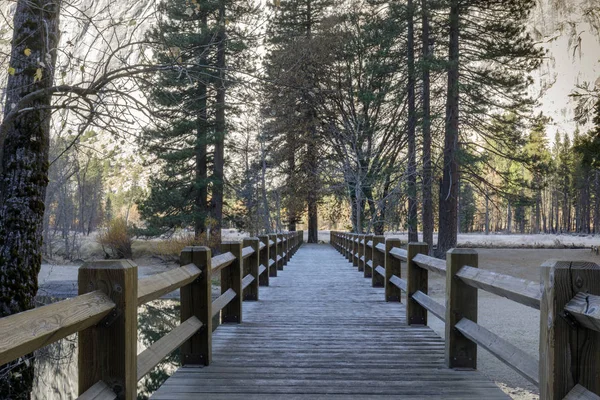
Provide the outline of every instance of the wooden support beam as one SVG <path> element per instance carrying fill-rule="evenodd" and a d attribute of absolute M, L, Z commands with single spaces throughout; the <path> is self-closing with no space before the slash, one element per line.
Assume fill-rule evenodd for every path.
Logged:
<path fill-rule="evenodd" d="M 478 257 L 477 252 L 471 249 L 452 249 L 447 252 L 446 267 L 446 302 L 445 335 L 445 361 L 448 368 L 469 368 L 476 369 L 477 363 L 477 345 L 458 331 L 455 326 L 461 319 L 466 318 L 477 323 L 478 297 L 477 289 L 469 286 L 456 277 L 456 273 L 464 266 L 478 267 Z"/>
<path fill-rule="evenodd" d="M 408 325 L 427 325 L 427 310 L 418 302 L 413 299 L 413 295 L 418 291 L 428 294 L 428 270 L 420 268 L 413 260 L 419 254 L 427 255 L 429 250 L 427 243 L 412 242 L 407 245 L 407 302 L 406 319 Z"/>
<path fill-rule="evenodd" d="M 359 235 L 358 254 L 358 262 L 357 260 L 358 266 L 358 271 L 362 272 L 363 270 L 364 272 L 364 262 L 365 246 L 364 241 L 365 235 Z"/>
<path fill-rule="evenodd" d="M 269 255 L 270 259 L 274 261 L 274 263 L 271 267 L 271 263 L 267 264 L 267 266 L 269 270 L 269 276 L 272 277 L 277 277 L 278 272 L 277 263 L 278 247 L 279 247 L 277 243 L 277 235 L 275 234 L 268 234 L 269 238 L 273 243 L 270 248 L 269 251 Z"/>
<path fill-rule="evenodd" d="M 268 235 L 262 235 L 258 236 L 259 240 L 264 244 L 264 247 L 260 250 L 259 255 L 259 264 L 264 266 L 267 270 L 266 273 L 259 274 L 259 286 L 269 286 L 269 279 L 270 277 L 268 265 L 269 266 L 270 247 L 269 249 L 269 239 Z"/>
<path fill-rule="evenodd" d="M 373 270 L 379 266 L 385 267 L 385 253 L 378 250 L 377 247 L 379 245 L 385 245 L 385 236 L 381 235 L 373 236 L 372 258 L 373 264 Z M 373 271 L 371 276 L 372 280 L 372 287 L 385 287 L 385 281 L 384 277 L 378 274 Z"/>
<path fill-rule="evenodd" d="M 540 312 L 540 398 L 547 400 L 562 400 L 578 383 L 594 394 L 600 395 L 600 333 L 580 325 L 569 315 L 565 314 L 565 307 L 579 292 L 594 295 L 600 295 L 600 267 L 594 263 L 559 261 L 552 260 L 541 266 L 541 286 L 542 294 Z"/>
<path fill-rule="evenodd" d="M 579 292 L 573 297 L 565 307 L 565 311 L 569 313 L 577 322 L 586 328 L 600 332 L 600 296 L 597 296 L 586 293 Z"/>
<path fill-rule="evenodd" d="M 395 302 L 401 302 L 402 292 L 400 288 L 391 283 L 390 279 L 394 276 L 401 279 L 401 261 L 392 256 L 391 251 L 394 247 L 400 247 L 401 243 L 400 239 L 390 238 L 385 240 L 385 250 L 386 248 L 385 257 L 385 280 L 384 284 L 385 290 L 385 296 L 386 302 L 394 301 Z"/>
<path fill-rule="evenodd" d="M 221 250 L 225 252 L 231 252 L 237 259 L 227 268 L 221 270 L 221 294 L 225 293 L 231 288 L 236 294 L 235 298 L 230 301 L 222 310 L 221 319 L 223 323 L 242 323 L 242 295 L 243 291 L 242 284 L 242 273 L 243 261 L 241 257 L 242 251 L 242 242 L 231 241 L 221 243 Z"/>
<path fill-rule="evenodd" d="M 363 274 L 365 278 L 372 278 L 372 262 L 373 250 L 372 246 L 368 246 L 368 243 L 373 241 L 373 235 L 365 235 L 365 255 L 364 270 L 364 274 Z M 369 261 L 371 261 L 371 264 L 369 264 Z"/>
<path fill-rule="evenodd" d="M 83 394 L 99 381 L 104 381 L 120 399 L 135 400 L 137 396 L 137 288 L 138 281 L 137 265 L 127 259 L 117 261 L 98 261 L 85 263 L 79 270 L 78 279 L 79 295 L 101 290 L 115 303 L 115 307 L 103 322 L 79 332 L 78 338 L 79 394 Z"/>
<path fill-rule="evenodd" d="M 207 247 L 196 246 L 184 248 L 179 257 L 182 264 L 193 263 L 202 271 L 198 278 L 180 289 L 181 308 L 180 315 L 181 324 L 193 317 L 197 318 L 202 324 L 201 328 L 185 342 L 180 347 L 182 365 L 209 365 L 212 360 L 212 285 L 211 281 L 212 273 L 212 265 L 211 250 Z"/>
<path fill-rule="evenodd" d="M 283 235 L 281 234 L 277 234 L 276 236 L 278 241 L 277 248 L 277 256 L 276 261 L 277 269 L 279 270 L 283 270 L 284 268 L 284 257 L 283 259 L 284 248 Z"/>
<path fill-rule="evenodd" d="M 255 301 L 259 300 L 259 267 L 260 263 L 259 256 L 259 239 L 255 237 L 243 239 L 243 247 L 250 247 L 255 251 L 252 255 L 243 260 L 243 267 L 242 276 L 252 275 L 254 279 L 243 291 L 243 300 L 248 300 Z"/>

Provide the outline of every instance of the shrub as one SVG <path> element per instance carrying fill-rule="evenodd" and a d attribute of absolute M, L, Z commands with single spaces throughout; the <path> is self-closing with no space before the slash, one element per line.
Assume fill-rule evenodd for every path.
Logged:
<path fill-rule="evenodd" d="M 190 233 L 191 234 L 185 234 L 175 235 L 165 240 L 158 242 L 156 249 L 158 254 L 170 260 L 174 261 L 178 260 L 181 252 L 186 246 L 206 246 L 214 249 L 219 245 L 217 236 L 213 235 L 208 240 L 206 233 L 202 233 L 199 237 L 195 237 L 195 235 Z"/>
<path fill-rule="evenodd" d="M 116 218 L 111 220 L 106 231 L 102 233 L 98 236 L 98 241 L 102 246 L 107 258 L 115 258 L 119 259 L 126 258 L 132 258 L 132 240 L 130 232 L 128 229 L 125 219 L 121 218 Z M 110 250 L 111 254 L 107 253 L 107 248 Z"/>

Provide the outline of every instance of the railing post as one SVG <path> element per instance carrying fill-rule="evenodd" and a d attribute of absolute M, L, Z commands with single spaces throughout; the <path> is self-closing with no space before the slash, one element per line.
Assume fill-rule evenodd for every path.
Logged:
<path fill-rule="evenodd" d="M 107 294 L 116 305 L 115 309 L 99 324 L 79 332 L 78 339 L 78 356 L 79 374 L 78 387 L 80 395 L 101 380 L 109 386 L 120 399 L 135 400 L 137 396 L 137 286 L 138 282 L 137 265 L 128 260 L 103 261 L 89 262 L 79 268 L 78 279 L 78 290 L 80 295 L 97 290 L 101 290 Z"/>
<path fill-rule="evenodd" d="M 201 329 L 180 347 L 182 365 L 209 365 L 212 360 L 212 299 L 211 266 L 211 248 L 195 246 L 196 247 L 187 247 L 182 250 L 180 257 L 180 265 L 186 265 L 193 262 L 202 272 L 200 276 L 194 281 L 180 289 L 180 300 L 181 308 L 180 315 L 181 323 L 194 316 L 204 324 Z"/>
<path fill-rule="evenodd" d="M 248 285 L 244 290 L 243 297 L 244 300 L 253 300 L 255 301 L 259 299 L 259 239 L 255 237 L 243 238 L 243 247 L 251 246 L 254 250 L 254 253 L 244 260 L 242 278 L 249 274 L 250 274 L 255 278 L 253 282 Z"/>
<path fill-rule="evenodd" d="M 373 241 L 373 235 L 365 235 L 365 253 L 364 274 L 364 278 L 368 278 L 372 277 L 372 268 L 368 266 L 368 261 L 372 261 L 373 254 L 373 250 L 367 246 L 368 241 Z"/>
<path fill-rule="evenodd" d="M 286 233 L 285 235 L 286 243 L 286 247 L 285 245 L 286 251 L 285 263 L 287 266 L 287 264 L 291 258 L 291 252 L 293 248 L 291 245 L 292 242 L 291 241 L 292 238 L 290 233 Z"/>
<path fill-rule="evenodd" d="M 379 251 L 376 246 L 381 243 L 385 243 L 385 236 L 381 235 L 373 236 L 373 249 L 372 261 L 373 269 L 371 273 L 372 281 L 372 287 L 384 287 L 385 279 L 379 274 L 374 270 L 379 266 L 385 267 L 385 254 Z"/>
<path fill-rule="evenodd" d="M 401 289 L 392 284 L 390 280 L 394 275 L 401 278 L 401 261 L 390 254 L 391 249 L 395 247 L 400 247 L 401 243 L 400 239 L 393 238 L 385 239 L 385 246 L 386 250 L 385 255 L 385 296 L 386 302 L 394 301 L 395 302 L 401 302 L 401 296 L 402 292 Z"/>
<path fill-rule="evenodd" d="M 354 234 L 352 240 L 353 245 L 352 249 L 352 257 L 351 261 L 354 267 L 358 267 L 358 258 L 359 244 L 358 242 L 359 238 L 359 234 Z"/>
<path fill-rule="evenodd" d="M 358 266 L 358 271 L 360 272 L 364 271 L 364 262 L 365 246 L 364 242 L 365 236 L 363 233 L 363 235 L 359 235 L 358 240 L 359 240 L 358 249 L 358 262 L 357 260 Z"/>
<path fill-rule="evenodd" d="M 221 270 L 221 294 L 225 293 L 228 289 L 232 289 L 236 294 L 235 298 L 227 305 L 222 309 L 221 318 L 223 323 L 231 322 L 242 323 L 242 297 L 243 299 L 242 278 L 243 259 L 242 256 L 242 242 L 234 241 L 230 242 L 223 242 L 221 245 L 221 250 L 223 253 L 230 252 L 237 258 L 229 265 Z"/>
<path fill-rule="evenodd" d="M 569 323 L 569 316 L 565 314 L 565 306 L 578 292 L 600 296 L 600 267 L 594 263 L 559 261 L 552 260 L 541 266 L 541 287 L 542 295 L 540 307 L 539 387 L 541 400 L 562 400 L 578 383 L 594 394 L 600 394 L 599 366 L 600 362 L 600 333 L 574 323 L 572 327 Z"/>
<path fill-rule="evenodd" d="M 427 325 L 427 310 L 411 298 L 415 292 L 420 291 L 427 295 L 428 291 L 428 271 L 416 265 L 412 260 L 418 254 L 423 254 L 428 255 L 428 245 L 425 243 L 418 243 L 414 242 L 408 244 L 407 251 L 407 318 L 407 325 Z"/>
<path fill-rule="evenodd" d="M 269 250 L 269 255 L 270 259 L 271 260 L 275 261 L 270 269 L 268 264 L 266 265 L 269 270 L 269 276 L 272 277 L 277 277 L 278 272 L 277 263 L 278 246 L 277 241 L 277 235 L 275 234 L 269 234 L 268 236 L 269 238 L 273 243 Z"/>
<path fill-rule="evenodd" d="M 268 269 L 264 273 L 259 276 L 259 286 L 269 286 L 269 279 L 270 275 L 268 265 L 269 267 L 269 239 L 268 235 L 261 235 L 257 238 L 266 246 L 260 251 L 259 260 L 259 264 L 264 266 Z"/>
<path fill-rule="evenodd" d="M 476 251 L 471 249 L 452 249 L 447 252 L 446 265 L 446 309 L 445 332 L 445 360 L 448 368 L 469 368 L 476 369 L 477 363 L 477 344 L 464 336 L 454 327 L 462 318 L 466 318 L 477 323 L 478 299 L 478 289 L 467 285 L 454 276 L 464 266 L 470 266 L 478 269 L 478 255 Z"/>
<path fill-rule="evenodd" d="M 347 260 L 350 260 L 350 254 L 351 250 L 350 245 L 350 233 L 345 233 L 344 236 L 344 240 L 345 246 L 344 251 L 344 255 Z"/>
<path fill-rule="evenodd" d="M 283 254 L 284 248 L 283 235 L 281 234 L 277 234 L 277 239 L 281 240 L 280 241 L 280 242 L 277 246 L 277 255 L 279 259 L 280 260 L 276 262 L 277 268 L 279 270 L 283 270 L 284 268 L 284 263 Z"/>

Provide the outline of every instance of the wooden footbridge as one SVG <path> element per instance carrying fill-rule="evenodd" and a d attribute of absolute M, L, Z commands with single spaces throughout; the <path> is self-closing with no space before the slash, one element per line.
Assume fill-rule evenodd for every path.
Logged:
<path fill-rule="evenodd" d="M 181 254 L 181 267 L 137 281 L 137 267 L 129 261 L 88 263 L 79 270 L 79 297 L 0 319 L 0 365 L 9 362 L 68 335 L 79 332 L 79 390 L 81 399 L 136 399 L 137 382 L 171 352 L 180 348 L 182 365 L 152 396 L 156 399 L 502 399 L 509 398 L 491 380 L 476 370 L 477 346 L 481 346 L 539 386 L 542 399 L 600 399 L 600 269 L 595 264 L 550 262 L 541 267 L 541 284 L 479 269 L 476 251 L 464 249 L 451 250 L 444 261 L 429 256 L 426 244 L 411 243 L 404 247 L 397 238 L 331 232 L 331 246 L 303 244 L 302 231 L 222 243 L 222 254 L 212 257 L 209 248 L 187 247 Z M 540 361 L 477 324 L 477 290 L 485 290 L 541 310 Z M 137 355 L 137 307 L 180 288 L 181 325 Z M 427 293 L 429 272 L 446 276 L 446 305 L 438 304 Z M 427 326 L 428 312 L 446 322 L 445 338 L 441 338 Z M 219 273 L 221 288 L 219 296 L 212 296 L 212 277 Z M 220 315 L 221 325 L 213 332 L 212 319 Z"/>

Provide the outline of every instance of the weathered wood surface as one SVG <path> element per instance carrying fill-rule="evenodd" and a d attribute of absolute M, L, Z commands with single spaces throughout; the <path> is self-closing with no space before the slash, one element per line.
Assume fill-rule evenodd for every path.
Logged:
<path fill-rule="evenodd" d="M 385 302 L 382 288 L 372 288 L 355 268 L 330 246 L 304 244 L 277 279 L 272 279 L 269 287 L 261 288 L 261 301 L 244 303 L 244 323 L 221 325 L 213 336 L 213 364 L 203 368 L 188 366 L 180 369 L 154 394 L 153 399 L 238 399 L 242 400 L 311 399 L 509 399 L 496 385 L 477 371 L 458 371 L 444 368 L 444 341 L 428 327 L 406 325 L 404 306 L 397 302 Z"/>
<path fill-rule="evenodd" d="M 470 286 L 504 297 L 519 303 L 536 309 L 540 309 L 540 302 L 541 296 L 540 283 L 523 279 L 486 270 L 465 266 L 455 275 Z"/>
<path fill-rule="evenodd" d="M 440 304 L 435 301 L 429 296 L 421 291 L 417 291 L 410 297 L 420 305 L 426 310 L 430 312 L 438 318 L 444 322 L 446 318 L 446 308 L 444 305 Z"/>
<path fill-rule="evenodd" d="M 413 258 L 413 262 L 420 267 L 443 276 L 447 275 L 446 274 L 446 260 L 436 258 L 428 256 L 424 254 L 418 254 Z"/>
<path fill-rule="evenodd" d="M 113 400 L 117 398 L 117 396 L 103 381 L 99 381 L 91 387 L 84 393 L 77 397 L 78 400 Z"/>
<path fill-rule="evenodd" d="M 577 384 L 568 394 L 563 400 L 600 400 L 600 396 L 597 395 L 591 392 L 579 384 Z"/>
<path fill-rule="evenodd" d="M 236 259 L 236 258 L 231 252 L 227 252 L 223 254 L 222 254 L 212 257 L 212 263 L 211 261 L 212 268 L 212 272 L 215 273 L 228 266 L 233 263 Z"/>
<path fill-rule="evenodd" d="M 460 331 L 463 335 L 484 348 L 495 356 L 504 363 L 519 373 L 531 382 L 537 386 L 539 383 L 539 363 L 536 358 L 516 347 L 506 340 L 501 338 L 483 327 L 466 318 L 464 318 L 456 324 L 456 329 Z"/>
<path fill-rule="evenodd" d="M 199 268 L 193 264 L 186 265 L 141 279 L 138 284 L 138 306 L 159 298 L 180 288 L 188 284 L 197 279 L 201 272 Z"/>
<path fill-rule="evenodd" d="M 115 305 L 107 295 L 100 291 L 95 291 L 77 297 L 27 311 L 0 319 L 0 365 L 7 363 L 36 350 L 41 347 L 55 342 L 81 330 L 86 329 L 95 325 L 111 312 Z"/>
<path fill-rule="evenodd" d="M 569 301 L 565 307 L 565 310 L 578 322 L 585 327 L 600 332 L 600 296 L 599 296 L 578 292 L 574 298 Z"/>

